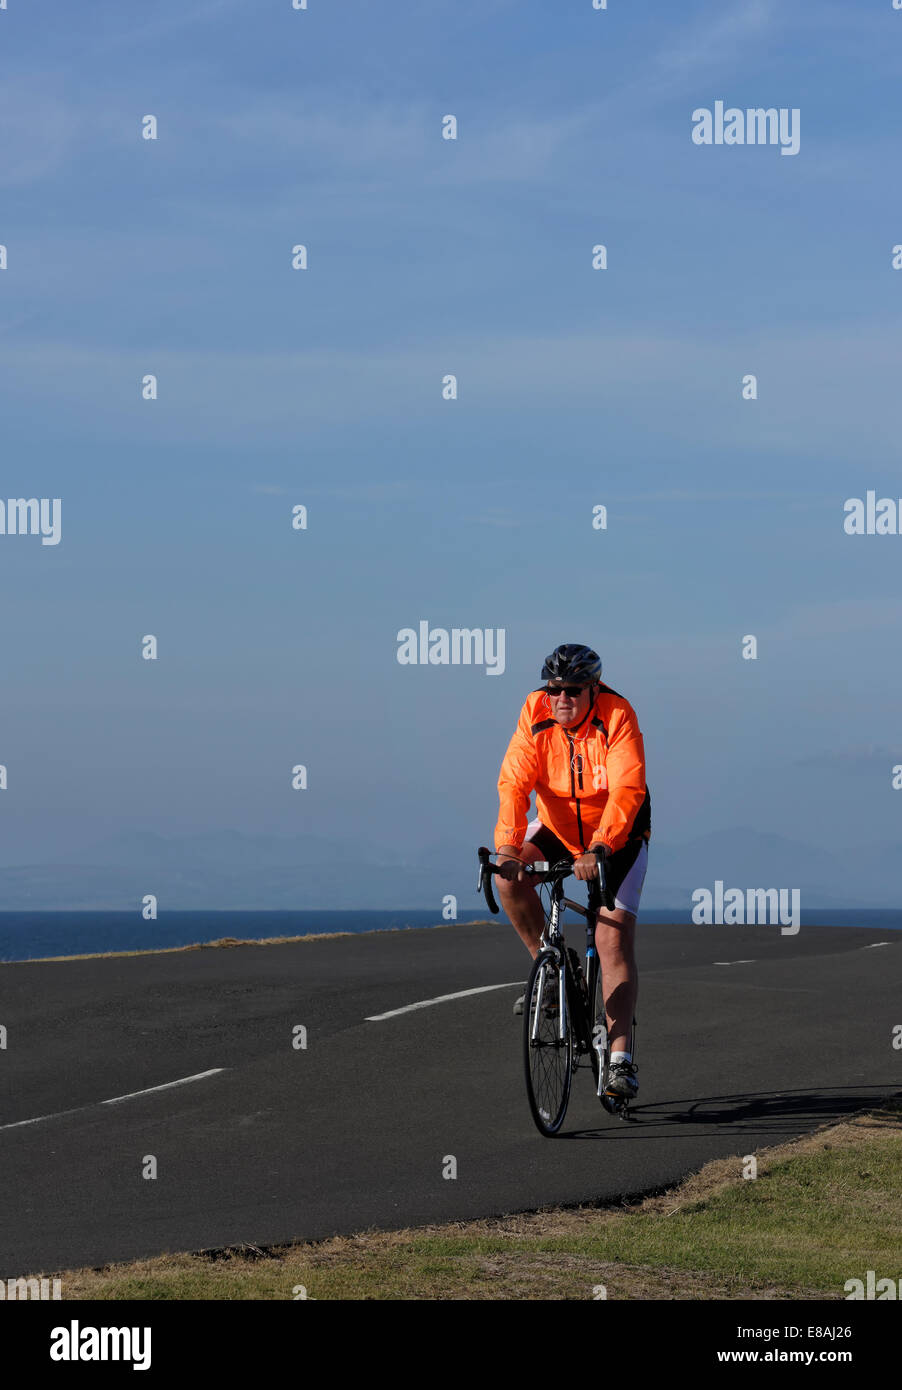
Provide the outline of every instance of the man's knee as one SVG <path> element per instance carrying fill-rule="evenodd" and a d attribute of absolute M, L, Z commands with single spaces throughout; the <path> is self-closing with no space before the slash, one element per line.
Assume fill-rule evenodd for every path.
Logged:
<path fill-rule="evenodd" d="M 620 909 L 609 910 L 601 909 L 598 914 L 596 934 L 599 950 L 609 950 L 626 954 L 633 950 L 636 922 L 636 914 Z"/>
<path fill-rule="evenodd" d="M 495 875 L 495 885 L 502 902 L 515 900 L 526 901 L 535 894 L 536 886 L 529 875 L 521 881 L 516 879 L 508 880 Z"/>
<path fill-rule="evenodd" d="M 532 876 L 527 874 L 522 881 L 516 879 L 510 880 L 503 878 L 499 875 L 494 875 L 495 882 L 502 895 L 512 890 L 519 896 L 523 896 L 525 889 L 534 892 L 538 886 Z M 525 864 L 532 864 L 542 859 L 540 851 L 531 843 L 525 842 L 519 853 L 520 860 Z"/>
<path fill-rule="evenodd" d="M 636 914 L 626 910 L 617 908 L 613 909 L 599 908 L 597 921 L 600 927 L 607 926 L 614 928 L 621 928 L 634 929 L 636 922 Z"/>

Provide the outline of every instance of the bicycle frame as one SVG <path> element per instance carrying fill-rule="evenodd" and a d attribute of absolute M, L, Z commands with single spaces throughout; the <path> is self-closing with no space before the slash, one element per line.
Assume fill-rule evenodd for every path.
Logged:
<path fill-rule="evenodd" d="M 567 969 L 564 952 L 565 942 L 559 923 L 564 910 L 568 908 L 586 919 L 586 976 L 587 994 L 590 1010 L 594 1001 L 600 965 L 595 943 L 595 924 L 597 911 L 606 896 L 602 861 L 599 880 L 589 882 L 589 899 L 587 908 L 564 896 L 563 879 L 557 878 L 553 881 L 550 912 L 540 939 L 540 950 L 553 950 L 558 957 L 559 1010 L 558 1035 L 561 1042 L 566 1038 L 568 1001 L 566 985 Z M 606 1013 L 602 1002 L 601 1020 L 597 1022 L 591 1015 L 584 1019 L 587 1027 L 581 1040 L 595 1048 L 599 1058 L 598 1096 L 602 1095 L 603 1081 L 603 1062 L 607 1031 Z M 553 867 L 544 860 L 533 865 L 535 872 L 550 872 Z M 538 1033 L 538 1012 L 533 1020 L 533 1038 Z M 542 987 L 544 992 L 545 981 L 543 976 Z"/>
<path fill-rule="evenodd" d="M 546 861 L 538 861 L 528 867 L 531 873 L 544 875 L 551 884 L 551 905 L 540 938 L 538 960 L 544 952 L 553 956 L 558 973 L 558 1010 L 557 1037 L 562 1046 L 566 1042 L 568 1030 L 568 1009 L 572 1012 L 567 987 L 567 976 L 573 972 L 560 922 L 564 910 L 568 907 L 586 920 L 586 962 L 587 1010 L 578 1009 L 578 1049 L 574 1067 L 579 1065 L 578 1057 L 591 1048 L 597 1055 L 597 1094 L 606 1109 L 627 1119 L 628 1101 L 616 1102 L 605 1096 L 607 1051 L 609 1038 L 606 1009 L 602 999 L 598 1017 L 594 1011 L 600 964 L 595 942 L 595 925 L 598 909 L 604 906 L 610 909 L 615 905 L 606 884 L 603 858 L 598 855 L 599 878 L 588 882 L 588 907 L 583 906 L 565 896 L 563 882 L 572 867 L 572 860 L 553 865 Z M 491 911 L 496 915 L 499 911 L 491 886 L 491 874 L 499 871 L 490 861 L 490 851 L 483 847 L 478 852 L 480 864 L 478 891 L 484 892 Z M 533 1044 L 537 1043 L 540 1024 L 538 1008 L 532 1019 L 530 1035 Z M 635 1057 L 636 1020 L 633 1016 L 630 1040 L 630 1054 Z M 541 967 L 540 997 L 544 995 L 547 978 L 544 963 Z M 578 991 L 579 982 L 576 976 L 573 982 Z"/>

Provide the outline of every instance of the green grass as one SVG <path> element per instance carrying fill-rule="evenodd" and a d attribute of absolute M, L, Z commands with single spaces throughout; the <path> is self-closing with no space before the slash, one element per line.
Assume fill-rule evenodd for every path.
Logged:
<path fill-rule="evenodd" d="M 298 1284 L 315 1300 L 460 1299 L 592 1299 L 603 1284 L 608 1299 L 844 1298 L 844 1283 L 873 1269 L 878 1277 L 902 1277 L 902 1103 L 891 1101 L 877 1111 L 758 1154 L 758 1178 L 742 1179 L 743 1157 L 715 1161 L 677 1187 L 625 1208 L 564 1209 L 401 1232 L 375 1232 L 264 1251 L 247 1248 L 229 1252 L 168 1255 L 135 1264 L 61 1273 L 64 1298 L 122 1299 L 291 1299 Z"/>

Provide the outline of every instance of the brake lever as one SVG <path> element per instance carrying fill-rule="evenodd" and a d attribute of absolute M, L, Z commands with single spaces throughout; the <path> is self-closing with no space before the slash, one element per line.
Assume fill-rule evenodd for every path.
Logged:
<path fill-rule="evenodd" d="M 477 891 L 484 892 L 490 911 L 497 916 L 499 908 L 494 896 L 491 881 L 492 875 L 489 862 L 491 851 L 485 847 L 480 847 L 478 853 L 480 864 Z"/>
<path fill-rule="evenodd" d="M 605 859 L 601 846 L 597 845 L 594 848 L 598 870 L 598 878 L 590 884 L 589 906 L 595 910 L 602 905 L 607 910 L 612 911 L 616 908 L 614 898 L 607 888 L 605 869 Z M 598 901 L 593 903 L 592 887 L 597 889 Z"/>

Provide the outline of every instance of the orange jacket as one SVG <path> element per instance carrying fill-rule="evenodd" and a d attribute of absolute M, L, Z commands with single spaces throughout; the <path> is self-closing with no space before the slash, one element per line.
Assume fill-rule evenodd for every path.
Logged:
<path fill-rule="evenodd" d="M 615 852 L 636 838 L 650 839 L 650 798 L 645 779 L 644 743 L 633 708 L 619 693 L 602 684 L 593 706 L 576 729 L 566 730 L 551 717 L 550 702 L 542 690 L 528 695 L 502 764 L 498 785 L 501 809 L 495 831 L 495 850 L 506 844 L 520 849 L 526 836 L 530 793 L 536 791 L 536 814 L 575 856 L 602 842 Z"/>

